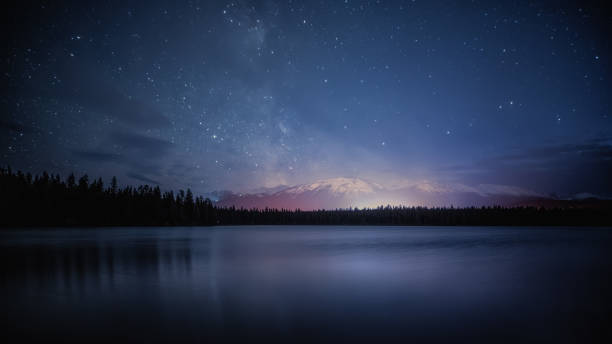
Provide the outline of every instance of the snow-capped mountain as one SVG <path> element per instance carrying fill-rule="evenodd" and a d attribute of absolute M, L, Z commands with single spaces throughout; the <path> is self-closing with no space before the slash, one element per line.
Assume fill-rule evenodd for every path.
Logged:
<path fill-rule="evenodd" d="M 225 193 L 221 194 L 216 203 L 220 206 L 233 206 L 247 208 L 276 208 L 309 210 L 316 209 L 330 209 L 356 207 L 376 207 L 382 205 L 429 206 L 456 206 L 460 207 L 469 206 L 498 205 L 510 206 L 519 205 L 526 201 L 532 201 L 547 198 L 533 191 L 512 186 L 485 184 L 470 186 L 459 184 L 444 184 L 425 181 L 417 183 L 410 183 L 390 188 L 358 178 L 332 178 L 290 187 L 286 187 L 274 192 L 252 193 L 245 194 Z"/>
<path fill-rule="evenodd" d="M 348 195 L 369 194 L 383 189 L 380 185 L 374 183 L 370 183 L 357 178 L 334 178 L 323 180 L 310 184 L 305 184 L 284 189 L 278 193 L 293 194 L 302 194 L 308 192 L 328 192 L 334 195 Z"/>
<path fill-rule="evenodd" d="M 362 199 L 385 190 L 379 185 L 355 178 L 333 178 L 331 179 L 322 180 L 309 184 L 305 184 L 284 188 L 277 192 L 265 193 L 241 194 L 226 194 L 218 200 L 218 204 L 222 206 L 232 206 L 248 208 L 271 208 L 300 209 L 306 210 L 311 209 L 324 209 L 347 208 L 353 206 Z"/>

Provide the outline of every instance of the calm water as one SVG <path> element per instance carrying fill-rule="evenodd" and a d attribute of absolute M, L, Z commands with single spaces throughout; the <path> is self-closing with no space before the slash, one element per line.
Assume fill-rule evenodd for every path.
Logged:
<path fill-rule="evenodd" d="M 3 338 L 14 337 L 16 342 L 58 339 L 77 342 L 106 341 L 173 341 L 196 342 L 228 340 L 271 339 L 288 342 L 297 340 L 336 342 L 347 339 L 374 342 L 417 340 L 430 342 L 463 341 L 535 341 L 584 342 L 611 336 L 612 297 L 612 229 L 557 228 L 275 227 L 66 229 L 0 231 L 0 317 Z"/>

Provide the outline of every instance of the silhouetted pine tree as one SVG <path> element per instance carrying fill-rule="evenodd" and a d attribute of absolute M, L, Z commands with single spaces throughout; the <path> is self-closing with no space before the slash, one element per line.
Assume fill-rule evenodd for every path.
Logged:
<path fill-rule="evenodd" d="M 54 176 L 44 172 L 40 175 L 34 176 L 7 168 L 0 170 L 0 226 L 112 226 L 123 225 L 136 226 L 159 225 L 365 225 L 486 225 L 530 226 L 540 225 L 585 226 L 612 225 L 612 202 L 602 202 L 599 208 L 574 207 L 549 209 L 530 207 L 505 208 L 501 207 L 434 208 L 418 207 L 380 207 L 373 209 L 363 208 L 307 211 L 279 209 L 238 209 L 234 207 L 218 208 L 213 205 L 212 201 L 199 196 L 195 198 L 191 189 L 181 190 L 176 194 L 172 191 L 162 192 L 158 186 L 152 187 L 147 185 L 119 187 L 117 179 L 113 177 L 109 187 L 105 189 L 103 181 L 99 178 L 90 183 L 87 174 L 78 179 L 72 174 L 63 182 L 58 174 Z"/>

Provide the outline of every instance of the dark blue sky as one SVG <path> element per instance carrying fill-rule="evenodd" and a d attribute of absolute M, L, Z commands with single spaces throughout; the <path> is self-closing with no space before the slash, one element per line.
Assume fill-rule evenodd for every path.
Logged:
<path fill-rule="evenodd" d="M 3 38 L 0 158 L 2 165 L 33 172 L 83 173 L 108 178 L 115 174 L 122 183 L 156 183 L 167 189 L 191 188 L 200 193 L 215 190 L 243 191 L 283 184 L 292 185 L 332 177 L 357 177 L 389 185 L 425 180 L 443 183 L 512 185 L 541 192 L 568 195 L 581 192 L 612 195 L 611 45 L 612 12 L 596 3 L 547 1 L 340 1 L 185 2 L 169 3 L 149 1 L 143 6 L 124 1 L 101 4 L 42 2 L 4 11 Z"/>

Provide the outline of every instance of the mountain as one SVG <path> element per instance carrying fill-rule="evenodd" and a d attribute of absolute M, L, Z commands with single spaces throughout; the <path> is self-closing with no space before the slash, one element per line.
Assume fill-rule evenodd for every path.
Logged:
<path fill-rule="evenodd" d="M 355 178 L 331 178 L 313 183 L 284 188 L 278 191 L 269 193 L 237 194 L 225 194 L 219 198 L 218 205 L 223 206 L 232 206 L 248 208 L 276 208 L 309 210 L 314 209 L 324 209 L 347 208 L 358 204 L 363 199 L 379 193 L 385 190 L 379 185 Z"/>
<path fill-rule="evenodd" d="M 430 182 L 410 183 L 390 188 L 358 178 L 333 178 L 317 181 L 313 183 L 281 188 L 275 191 L 240 194 L 228 192 L 218 193 L 215 199 L 218 206 L 233 206 L 245 208 L 276 208 L 310 210 L 317 209 L 331 209 L 355 207 L 363 208 L 367 207 L 371 208 L 388 205 L 423 206 L 431 207 L 450 206 L 460 207 L 473 206 L 490 206 L 494 205 L 509 206 L 534 205 L 541 206 L 555 206 L 562 204 L 560 200 L 545 196 L 529 190 L 513 186 L 488 184 L 483 184 L 476 186 L 469 186 L 461 184 L 445 184 Z"/>

